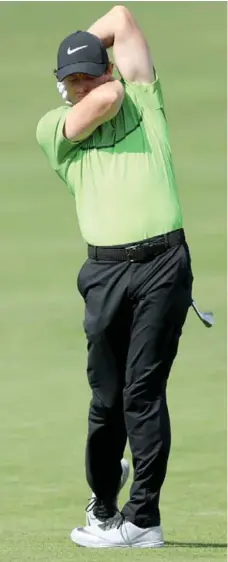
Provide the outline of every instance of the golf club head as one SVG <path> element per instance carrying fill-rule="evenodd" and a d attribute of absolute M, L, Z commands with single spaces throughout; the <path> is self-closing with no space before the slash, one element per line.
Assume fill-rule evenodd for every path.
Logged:
<path fill-rule="evenodd" d="M 201 318 L 202 320 L 202 321 L 206 327 L 212 327 L 214 325 L 215 319 L 214 321 L 214 316 L 212 312 L 205 312 L 200 314 L 202 314 Z"/>
<path fill-rule="evenodd" d="M 214 314 L 211 312 L 201 312 L 198 308 L 194 300 L 192 300 L 192 306 L 195 311 L 197 315 L 201 320 L 206 327 L 209 328 L 213 326 L 215 322 Z"/>

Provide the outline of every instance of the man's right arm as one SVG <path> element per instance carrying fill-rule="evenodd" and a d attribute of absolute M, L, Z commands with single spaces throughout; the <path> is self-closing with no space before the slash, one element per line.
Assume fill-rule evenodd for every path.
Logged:
<path fill-rule="evenodd" d="M 127 81 L 139 83 L 151 83 L 156 79 L 156 75 L 153 62 L 148 44 L 141 29 L 128 9 L 118 4 L 102 17 L 95 22 L 88 30 L 91 33 L 98 37 L 104 44 L 107 49 L 112 47 L 116 65 L 122 77 Z"/>
<path fill-rule="evenodd" d="M 122 104 L 124 96 L 124 88 L 119 80 L 112 80 L 94 89 L 88 94 L 67 113 L 64 128 L 64 134 L 65 138 L 72 142 L 81 141 L 91 135 L 97 127 L 116 116 Z"/>

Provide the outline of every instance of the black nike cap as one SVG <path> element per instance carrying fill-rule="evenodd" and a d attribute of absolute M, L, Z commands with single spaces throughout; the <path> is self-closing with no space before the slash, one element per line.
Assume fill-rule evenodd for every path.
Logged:
<path fill-rule="evenodd" d="M 65 38 L 61 43 L 58 50 L 57 59 L 57 69 L 55 72 L 58 80 L 61 81 L 70 74 L 78 73 L 87 74 L 99 77 L 107 70 L 109 63 L 108 55 L 103 43 L 98 37 L 88 32 L 80 31 L 76 31 Z"/>

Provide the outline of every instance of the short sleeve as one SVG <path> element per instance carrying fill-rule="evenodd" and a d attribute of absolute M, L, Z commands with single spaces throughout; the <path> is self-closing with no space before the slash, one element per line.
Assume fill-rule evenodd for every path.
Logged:
<path fill-rule="evenodd" d="M 66 113 L 71 109 L 67 107 L 63 106 L 49 112 L 42 117 L 38 123 L 36 131 L 36 138 L 39 145 L 46 155 L 53 169 L 65 180 L 67 169 L 80 143 L 73 143 L 69 141 L 64 137 L 63 132 L 64 123 L 66 118 Z"/>
<path fill-rule="evenodd" d="M 151 110 L 164 109 L 164 103 L 162 91 L 160 82 L 158 77 L 156 75 L 156 79 L 150 83 L 139 83 L 129 82 L 122 79 L 126 92 L 132 100 L 133 102 L 139 109 L 147 107 Z"/>

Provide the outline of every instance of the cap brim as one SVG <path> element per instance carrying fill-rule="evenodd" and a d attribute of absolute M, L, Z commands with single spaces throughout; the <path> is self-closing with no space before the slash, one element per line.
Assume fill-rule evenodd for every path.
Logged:
<path fill-rule="evenodd" d="M 98 77 L 102 76 L 107 68 L 107 64 L 99 64 L 87 62 L 82 62 L 80 63 L 76 63 L 69 65 L 66 66 L 57 70 L 57 77 L 59 81 L 61 81 L 68 76 L 72 74 L 83 73 L 81 74 L 86 74 Z"/>

